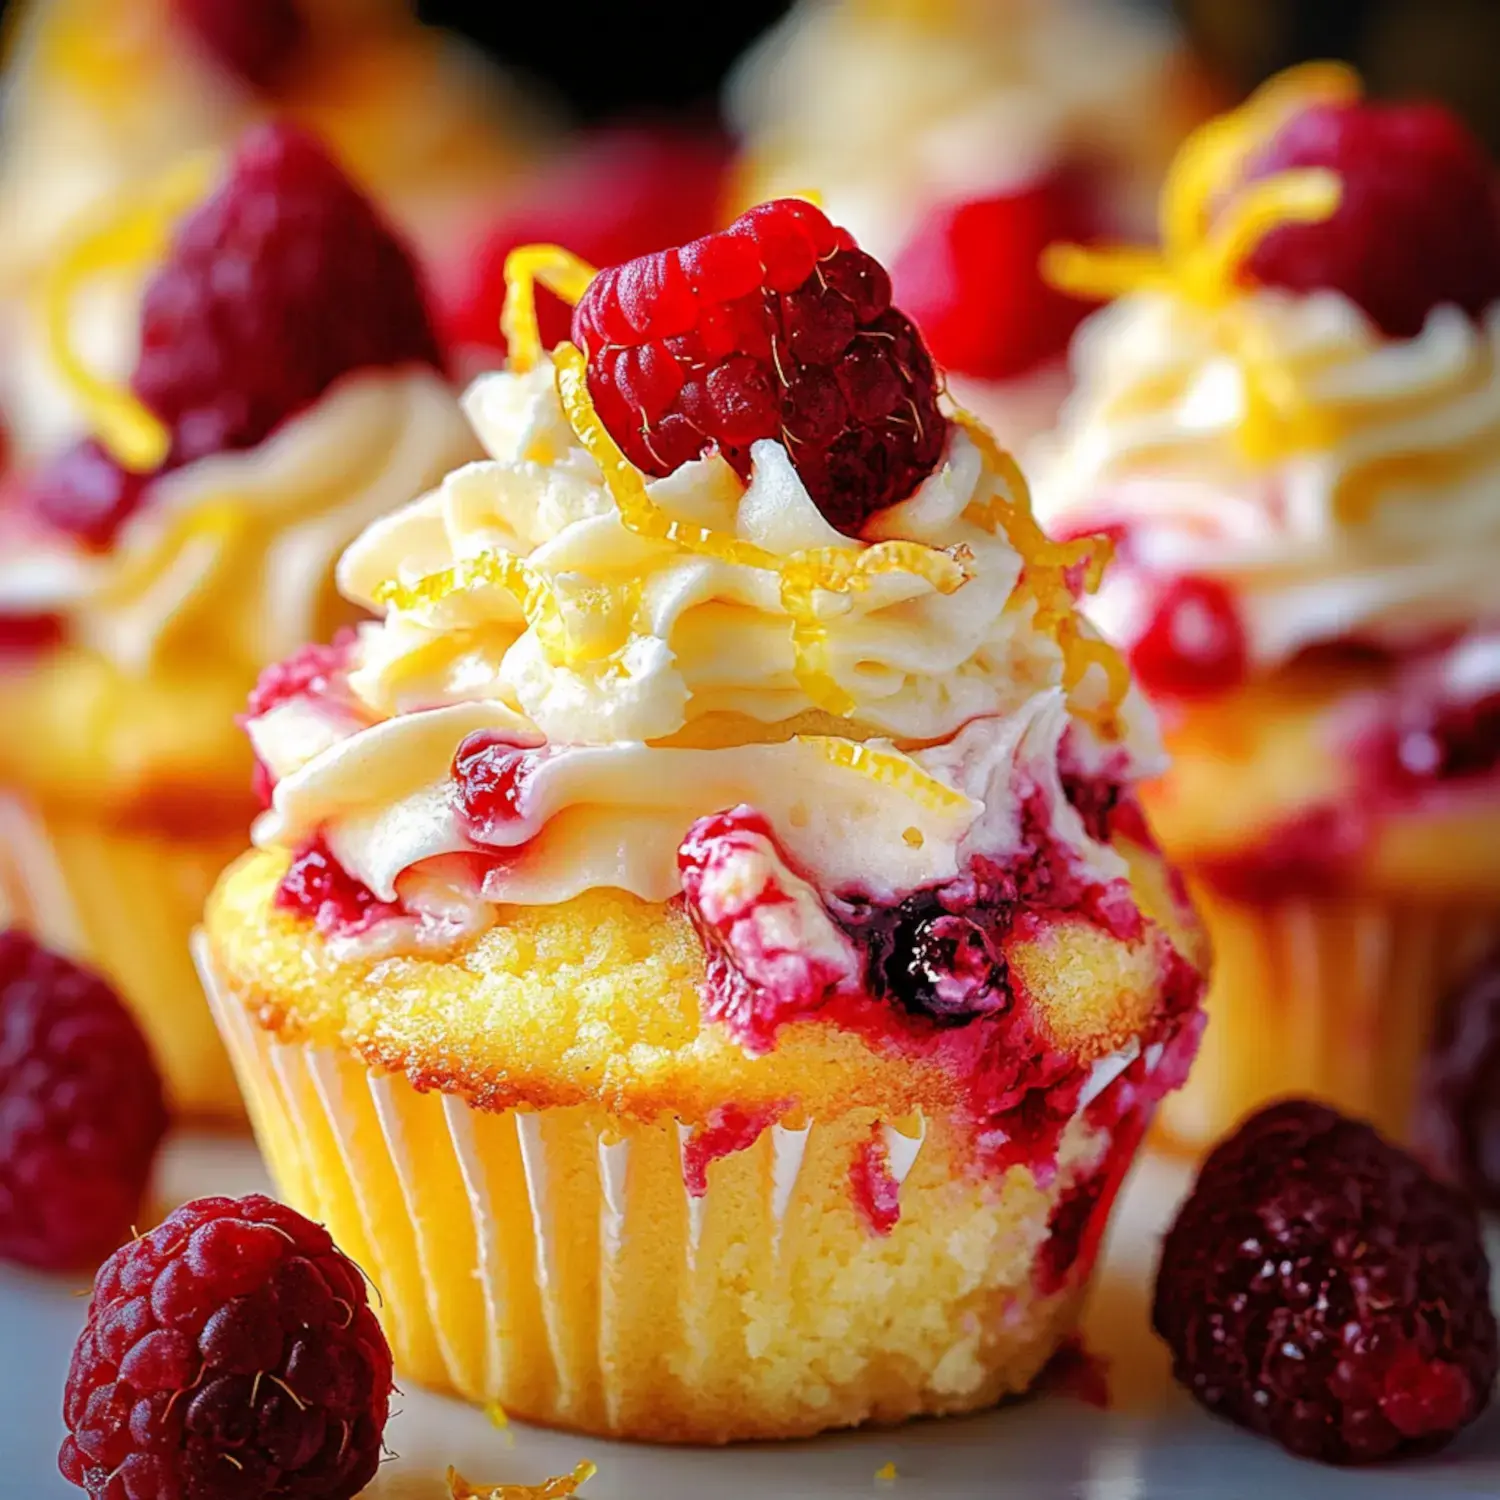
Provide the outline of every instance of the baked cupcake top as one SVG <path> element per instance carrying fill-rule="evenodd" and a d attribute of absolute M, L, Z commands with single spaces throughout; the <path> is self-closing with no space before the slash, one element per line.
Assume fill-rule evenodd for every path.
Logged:
<path fill-rule="evenodd" d="M 78 749 L 114 762 L 91 773 L 113 791 L 197 750 L 238 782 L 243 761 L 212 683 L 239 697 L 263 665 L 353 615 L 331 587 L 337 555 L 366 523 L 477 451 L 445 376 L 415 265 L 403 243 L 310 135 L 275 124 L 247 135 L 218 185 L 204 198 L 210 168 L 189 162 L 159 201 L 148 199 L 77 246 L 57 267 L 50 295 L 56 351 L 98 433 L 12 481 L 0 522 L 7 543 L 0 561 L 0 640 L 10 645 L 1 693 L 34 729 L 0 756 L 0 772 L 34 789 L 65 773 L 55 747 L 76 744 L 80 712 L 104 719 Z M 139 353 L 128 390 L 102 377 L 72 344 L 70 314 L 94 275 L 127 257 L 158 261 L 140 303 Z M 160 745 L 143 744 L 138 736 L 177 683 L 179 714 L 160 714 Z M 127 744 L 114 738 L 114 714 L 137 723 Z M 196 197 L 202 199 L 174 229 L 172 217 Z"/>
<path fill-rule="evenodd" d="M 294 920 L 315 923 L 324 980 L 362 990 L 378 970 L 412 994 L 454 953 L 478 975 L 528 923 L 547 952 L 581 910 L 636 928 L 647 953 L 694 949 L 701 963 L 701 1021 L 685 1032 L 652 1011 L 659 974 L 632 1000 L 617 993 L 559 1071 L 605 1076 L 643 1109 L 733 1052 L 760 1059 L 746 1097 L 786 1088 L 791 1034 L 838 1037 L 849 1079 L 803 1080 L 798 1097 L 849 1086 L 872 1069 L 940 1079 L 985 1121 L 1052 1087 L 1043 1157 L 1080 1100 L 1095 1062 L 1174 1055 L 1160 1088 L 1191 1053 L 1201 962 L 1191 916 L 1155 861 L 1131 788 L 1159 765 L 1151 724 L 1121 669 L 1075 608 L 1104 560 L 1093 539 L 1056 546 L 1037 531 L 1019 471 L 979 426 L 943 408 L 932 363 L 879 266 L 811 205 L 786 199 L 753 209 L 726 232 L 597 274 L 549 247 L 517 251 L 507 322 L 511 367 L 474 383 L 464 404 L 489 456 L 366 532 L 339 565 L 345 593 L 384 616 L 265 675 L 247 725 L 272 793 L 255 842 L 282 855 L 271 942 Z M 462 1068 L 463 1087 L 510 1095 L 536 1070 L 515 1060 L 428 1061 L 404 1000 L 359 1044 L 413 1069 Z M 572 342 L 543 355 L 534 330 L 533 276 L 577 302 Z M 521 998 L 542 1051 L 575 1028 Z M 558 1069 L 523 1097 L 571 1097 Z M 227 911 L 264 877 L 249 873 L 223 897 Z"/>
<path fill-rule="evenodd" d="M 1073 349 L 1078 386 L 1058 429 L 1033 454 L 1041 516 L 1056 535 L 1101 528 L 1117 541 L 1117 564 L 1090 610 L 1105 633 L 1128 649 L 1139 681 L 1158 701 L 1209 715 L 1217 701 L 1277 683 L 1339 701 L 1337 722 L 1314 725 L 1304 770 L 1270 795 L 1282 818 L 1300 802 L 1373 795 L 1373 782 L 1423 780 L 1390 764 L 1391 754 L 1425 761 L 1446 795 L 1500 752 L 1500 612 L 1492 574 L 1500 533 L 1500 242 L 1490 163 L 1462 126 L 1439 107 L 1365 104 L 1346 69 L 1318 64 L 1274 80 L 1241 109 L 1204 128 L 1182 151 L 1163 192 L 1161 253 L 1058 251 L 1052 267 L 1064 283 L 1120 297 L 1083 327 Z M 1297 693 L 1283 691 L 1262 717 L 1284 721 Z M 1266 809 L 1247 793 L 1235 811 L 1264 825 Z"/>

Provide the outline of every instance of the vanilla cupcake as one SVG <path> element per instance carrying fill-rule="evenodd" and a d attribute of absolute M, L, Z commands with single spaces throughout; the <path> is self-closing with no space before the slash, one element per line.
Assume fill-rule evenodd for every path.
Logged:
<path fill-rule="evenodd" d="M 178 1109 L 233 1114 L 240 1108 L 228 1066 L 187 956 L 187 938 L 209 888 L 253 813 L 253 760 L 233 723 L 262 667 L 355 617 L 331 586 L 339 551 L 371 520 L 477 452 L 445 376 L 412 261 L 402 244 L 312 139 L 289 127 L 262 127 L 247 138 L 218 189 L 176 229 L 139 312 L 142 350 L 130 390 L 110 387 L 65 345 L 58 351 L 100 433 L 11 484 L 0 518 L 0 714 L 8 728 L 0 749 L 0 895 L 9 918 L 106 972 L 143 1019 Z"/>
<path fill-rule="evenodd" d="M 345 594 L 382 614 L 316 682 L 289 681 L 247 726 L 276 790 L 250 853 L 227 873 L 210 903 L 200 960 L 269 1162 L 284 1194 L 323 1220 L 382 1287 L 385 1324 L 405 1377 L 540 1422 L 635 1438 L 715 1443 L 977 1408 L 1028 1386 L 1075 1319 L 1111 1203 L 1160 1094 L 1179 1081 L 1196 1045 L 1204 953 L 1193 915 L 1146 833 L 1131 788 L 1157 752 L 1117 660 L 1079 622 L 1072 593 L 1097 573 L 1089 543 L 1053 547 L 1037 532 L 1018 471 L 981 428 L 943 413 L 931 362 L 878 265 L 806 203 L 764 204 L 723 233 L 598 274 L 545 248 L 513 256 L 509 370 L 479 378 L 464 404 L 489 456 L 365 533 L 339 566 Z M 571 343 L 540 355 L 531 275 L 578 302 Z"/>
<path fill-rule="evenodd" d="M 417 24 L 402 0 L 26 0 L 18 5 L 6 59 L 3 142 L 0 146 L 0 214 L 8 228 L 0 249 L 0 395 L 13 446 L 26 456 L 41 454 L 81 431 L 87 420 L 47 356 L 45 286 L 49 268 L 104 219 L 130 211 L 159 188 L 188 153 L 225 151 L 252 122 L 275 116 L 296 119 L 329 143 L 340 162 L 427 254 L 447 247 L 453 235 L 483 222 L 533 151 L 538 124 L 513 84 L 450 38 Z M 124 276 L 101 280 L 75 314 L 92 359 L 126 374 L 132 359 L 136 284 Z"/>
<path fill-rule="evenodd" d="M 1160 175 L 1181 134 L 1203 114 L 1202 88 L 1171 24 L 1138 8 L 1092 0 L 802 0 L 744 59 L 730 82 L 726 110 L 744 145 L 743 200 L 815 190 L 830 213 L 892 270 L 897 297 L 918 324 L 956 394 L 1007 443 L 1019 444 L 1052 424 L 1067 387 L 1066 342 L 1089 304 L 1043 284 L 1036 265 L 1048 242 L 1129 231 L 1146 222 Z"/>
<path fill-rule="evenodd" d="M 1188 143 L 1169 180 L 1163 203 L 1164 258 L 1059 253 L 1054 268 L 1070 285 L 1125 294 L 1083 328 L 1074 350 L 1078 389 L 1057 433 L 1034 454 L 1041 515 L 1056 535 L 1103 527 L 1116 539 L 1117 563 L 1091 611 L 1104 632 L 1128 649 L 1139 682 L 1159 702 L 1175 769 L 1144 798 L 1167 851 L 1189 876 L 1218 953 L 1203 1053 L 1189 1088 L 1164 1112 L 1170 1130 L 1189 1145 L 1210 1141 L 1236 1117 L 1277 1092 L 1317 1093 L 1401 1136 L 1437 998 L 1500 932 L 1500 471 L 1500 241 L 1488 164 L 1479 145 L 1441 108 L 1363 104 L 1348 73 L 1322 65 L 1288 75 Z"/>

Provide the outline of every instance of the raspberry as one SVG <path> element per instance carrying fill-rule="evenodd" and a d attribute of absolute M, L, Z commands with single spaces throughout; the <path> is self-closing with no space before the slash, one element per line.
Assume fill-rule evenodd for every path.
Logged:
<path fill-rule="evenodd" d="M 1130 663 L 1142 689 L 1155 698 L 1184 700 L 1214 696 L 1233 689 L 1243 681 L 1248 669 L 1248 647 L 1236 604 L 1230 592 L 1214 579 L 1186 576 L 1173 580 L 1160 595 L 1149 623 L 1130 651 Z"/>
<path fill-rule="evenodd" d="M 1446 998 L 1422 1072 L 1414 1121 L 1415 1146 L 1419 1154 L 1439 1176 L 1455 1183 L 1486 1209 L 1500 1210 L 1500 948 L 1487 955 Z"/>
<path fill-rule="evenodd" d="M 140 356 L 131 386 L 137 395 L 172 430 L 171 466 L 210 454 L 253 447 L 283 421 L 315 401 L 337 378 L 354 370 L 416 363 L 442 365 L 413 258 L 394 231 L 309 134 L 278 122 L 249 131 L 239 146 L 227 181 L 178 228 L 171 251 L 145 291 Z"/>
<path fill-rule="evenodd" d="M 325 1229 L 264 1196 L 200 1198 L 181 1207 L 149 1234 L 117 1250 L 98 1272 L 86 1324 L 73 1355 L 63 1404 L 66 1436 L 58 1460 L 63 1476 L 98 1500 L 346 1500 L 367 1485 L 378 1469 L 392 1390 L 392 1359 L 357 1267 L 336 1247 Z"/>
<path fill-rule="evenodd" d="M 659 128 L 628 126 L 598 129 L 544 168 L 488 228 L 477 249 L 470 250 L 439 284 L 441 329 L 449 346 L 475 346 L 504 351 L 500 320 L 505 298 L 504 265 L 509 251 L 529 243 L 563 244 L 593 265 L 613 265 L 704 235 L 718 223 L 728 166 L 728 146 L 720 137 Z M 571 310 L 544 288 L 538 288 L 537 303 L 542 338 L 549 347 L 569 336 Z"/>
<path fill-rule="evenodd" d="M 1023 375 L 1064 352 L 1075 328 L 1091 305 L 1052 287 L 1039 273 L 1041 254 L 1055 241 L 1087 241 L 1095 230 L 1086 199 L 1086 185 L 1074 174 L 1060 171 L 1006 194 L 944 205 L 928 215 L 902 250 L 892 267 L 892 280 L 901 304 L 919 326 L 934 358 L 948 371 L 986 380 L 1004 380 Z"/>
<path fill-rule="evenodd" d="M 1366 1462 L 1440 1446 L 1486 1407 L 1500 1364 L 1495 1317 L 1489 1304 L 1489 1272 L 1474 1208 L 1369 1127 L 1310 1101 L 1288 1100 L 1260 1111 L 1213 1151 L 1165 1240 L 1155 1291 L 1153 1325 L 1173 1350 L 1175 1375 L 1203 1405 L 1303 1456 L 1338 1464 Z"/>
<path fill-rule="evenodd" d="M 1400 105 L 1358 102 L 1310 106 L 1290 119 L 1249 164 L 1249 180 L 1296 168 L 1325 167 L 1341 176 L 1344 194 L 1336 212 L 1325 223 L 1280 226 L 1264 237 L 1245 267 L 1257 281 L 1298 291 L 1332 288 L 1350 297 L 1390 337 L 1406 338 L 1418 335 L 1431 309 L 1451 303 L 1477 319 L 1500 294 L 1500 216 L 1492 187 L 1493 171 L 1482 145 L 1451 112 L 1435 104 Z"/>
<path fill-rule="evenodd" d="M 750 475 L 750 446 L 759 439 L 780 439 L 821 513 L 839 530 L 854 535 L 871 514 L 908 496 L 939 462 L 949 427 L 937 405 L 937 377 L 930 357 L 910 319 L 890 305 L 890 281 L 884 269 L 816 209 L 798 200 L 777 200 L 748 211 L 727 230 L 603 271 L 574 311 L 573 335 L 589 359 L 589 390 L 608 430 L 638 469 L 660 477 L 716 446 L 743 477 Z"/>
<path fill-rule="evenodd" d="M 297 0 L 172 0 L 175 19 L 210 58 L 231 75 L 257 91 L 269 92 L 282 82 L 307 39 L 307 24 Z"/>
<path fill-rule="evenodd" d="M 24 496 L 35 514 L 51 526 L 75 536 L 86 545 L 101 549 L 108 546 L 121 526 L 138 508 L 150 478 L 127 471 L 94 440 L 84 440 L 61 453 L 28 482 Z"/>
<path fill-rule="evenodd" d="M 167 1123 L 161 1081 L 148 1046 L 131 1014 L 103 979 L 46 950 L 17 930 L 0 931 L 0 1257 L 46 1269 L 71 1269 L 97 1263 L 127 1235 Z"/>

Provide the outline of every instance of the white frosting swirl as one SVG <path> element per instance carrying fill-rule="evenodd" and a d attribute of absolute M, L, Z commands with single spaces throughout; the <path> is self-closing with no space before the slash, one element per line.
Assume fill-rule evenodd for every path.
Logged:
<path fill-rule="evenodd" d="M 1030 454 L 1040 517 L 1055 532 L 1118 526 L 1124 534 L 1120 558 L 1090 612 L 1110 638 L 1129 643 L 1144 629 L 1158 586 L 1176 575 L 1208 576 L 1224 582 L 1238 602 L 1253 665 L 1270 669 L 1311 644 L 1355 636 L 1396 647 L 1497 614 L 1493 561 L 1500 550 L 1500 307 L 1479 326 L 1455 308 L 1440 306 L 1414 340 L 1387 340 L 1350 301 L 1331 291 L 1300 297 L 1267 290 L 1239 296 L 1229 308 L 1208 311 L 1175 297 L 1145 292 L 1126 297 L 1087 322 L 1073 348 L 1077 385 L 1059 428 Z M 1270 415 L 1255 404 L 1258 392 L 1274 398 Z"/>
<path fill-rule="evenodd" d="M 340 381 L 309 409 L 288 421 L 255 448 L 196 461 L 160 480 L 105 553 L 83 553 L 52 541 L 0 557 L 0 611 L 63 615 L 71 635 L 134 674 L 172 656 L 209 657 L 251 672 L 326 633 L 339 613 L 330 578 L 339 554 L 364 526 L 477 451 L 452 392 L 441 376 L 427 368 L 360 371 Z"/>
<path fill-rule="evenodd" d="M 406 882 L 417 867 L 477 852 L 455 808 L 449 769 L 459 744 L 476 731 L 535 752 L 517 816 L 485 837 L 479 895 L 490 902 L 560 902 L 591 886 L 616 886 L 659 901 L 678 890 L 677 847 L 696 818 L 745 802 L 764 812 L 801 869 L 823 889 L 905 890 L 954 875 L 974 851 L 1002 854 L 1020 839 L 1017 788 L 1039 792 L 1054 805 L 1054 825 L 1088 863 L 1118 874 L 1111 852 L 1090 843 L 1059 785 L 1058 744 L 1070 723 L 1086 748 L 1093 730 L 1069 714 L 1057 641 L 1038 628 L 1016 549 L 981 522 L 971 504 L 1004 485 L 956 428 L 944 463 L 909 500 L 881 514 L 879 530 L 961 555 L 969 579 L 949 594 L 914 573 L 873 574 L 859 591 L 815 594 L 830 676 L 854 705 L 845 719 L 820 712 L 794 648 L 792 624 L 774 567 L 723 561 L 628 529 L 597 468 L 566 423 L 548 361 L 530 373 L 482 376 L 464 400 L 490 458 L 455 470 L 438 489 L 369 529 L 341 562 L 339 580 L 352 600 L 387 611 L 383 623 L 363 626 L 348 679 L 358 706 L 313 699 L 272 711 L 250 727 L 258 753 L 278 781 L 273 806 L 256 828 L 257 843 L 296 848 L 321 832 L 342 864 L 385 899 L 410 895 Z M 829 529 L 777 442 L 757 443 L 748 487 L 717 457 L 692 463 L 648 487 L 652 501 L 671 517 L 753 543 L 779 558 L 814 548 L 867 548 Z M 477 572 L 442 593 L 432 576 L 481 558 L 525 559 L 529 601 Z M 1152 729 L 1133 698 L 1117 716 L 1129 775 L 1156 768 Z M 1092 666 L 1076 697 L 1101 696 L 1103 671 Z"/>

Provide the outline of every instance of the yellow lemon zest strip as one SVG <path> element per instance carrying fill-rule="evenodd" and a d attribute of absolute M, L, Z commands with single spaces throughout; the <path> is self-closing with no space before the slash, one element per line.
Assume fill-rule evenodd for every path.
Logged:
<path fill-rule="evenodd" d="M 1247 406 L 1236 436 L 1247 456 L 1259 462 L 1318 440 L 1294 371 L 1272 352 L 1244 315 L 1240 273 L 1248 257 L 1269 232 L 1284 224 L 1322 222 L 1337 212 L 1342 190 L 1337 174 L 1323 169 L 1291 169 L 1249 184 L 1235 183 L 1246 162 L 1292 115 L 1314 103 L 1347 101 L 1360 95 L 1358 75 L 1340 63 L 1312 63 L 1288 70 L 1263 86 L 1241 107 L 1204 124 L 1184 142 L 1168 172 L 1160 199 L 1160 253 L 1129 247 L 1050 246 L 1042 259 L 1043 274 L 1061 289 L 1090 298 L 1113 298 L 1137 291 L 1166 292 L 1217 317 L 1217 334 L 1230 358 L 1241 368 Z"/>
<path fill-rule="evenodd" d="M 464 1479 L 451 1465 L 447 1472 L 447 1481 L 452 1500 L 566 1500 L 575 1495 L 579 1487 L 598 1472 L 596 1466 L 588 1461 L 581 1461 L 570 1474 L 547 1479 L 539 1486 L 502 1484 L 477 1486 Z"/>
<path fill-rule="evenodd" d="M 507 255 L 504 268 L 506 294 L 500 329 L 505 337 L 511 368 L 522 374 L 533 369 L 543 353 L 536 308 L 535 289 L 538 282 L 572 305 L 576 305 L 597 273 L 595 268 L 562 247 L 549 244 L 535 244 L 516 248 Z"/>
<path fill-rule="evenodd" d="M 905 755 L 836 736 L 800 735 L 796 737 L 798 743 L 816 751 L 833 765 L 867 776 L 881 784 L 898 790 L 928 809 L 935 811 L 946 809 L 961 810 L 968 805 L 968 799 L 961 793 L 930 776 Z"/>
<path fill-rule="evenodd" d="M 143 194 L 133 195 L 130 206 L 94 225 L 66 248 L 46 279 L 43 296 L 50 355 L 106 448 L 121 464 L 135 472 L 151 472 L 165 459 L 171 443 L 171 433 L 129 390 L 93 372 L 72 343 L 72 311 L 80 289 L 99 274 L 151 263 L 166 252 L 177 218 L 206 194 L 216 164 L 211 157 L 197 156 L 179 165 Z"/>
<path fill-rule="evenodd" d="M 1066 543 L 1054 542 L 1045 535 L 1032 514 L 1029 489 L 1018 465 L 976 418 L 960 409 L 953 418 L 980 450 L 989 468 L 1000 476 L 1005 489 L 969 506 L 965 517 L 989 530 L 1002 532 L 1023 560 L 1022 580 L 1012 597 L 1014 603 L 1034 602 L 1036 627 L 1052 636 L 1064 658 L 1063 686 L 1071 695 L 1083 681 L 1091 666 L 1098 665 L 1108 679 L 1105 700 L 1100 707 L 1072 706 L 1106 733 L 1113 732 L 1113 718 L 1130 687 L 1129 670 L 1119 652 L 1087 631 L 1079 616 L 1068 575 L 1080 568 L 1082 589 L 1090 594 L 1098 588 L 1113 551 L 1111 543 L 1104 537 L 1082 537 Z"/>

